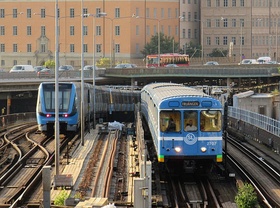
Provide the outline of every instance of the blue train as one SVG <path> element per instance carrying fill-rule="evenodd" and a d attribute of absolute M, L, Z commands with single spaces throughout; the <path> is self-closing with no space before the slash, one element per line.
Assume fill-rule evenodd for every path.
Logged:
<path fill-rule="evenodd" d="M 65 133 L 77 131 L 81 125 L 81 87 L 81 83 L 67 82 L 59 82 L 59 91 L 58 95 L 59 99 L 59 116 L 60 132 Z M 54 132 L 55 112 L 55 82 L 44 82 L 46 83 L 41 83 L 38 90 L 38 94 L 36 110 L 36 114 L 38 126 L 38 130 L 44 133 L 50 134 Z M 85 124 L 89 124 L 89 123 L 93 116 L 93 94 L 92 85 L 84 83 L 84 118 Z"/>
<path fill-rule="evenodd" d="M 223 107 L 219 101 L 196 89 L 179 84 L 167 83 L 153 83 L 145 86 L 141 92 L 141 112 L 149 128 L 157 156 L 157 160 L 160 162 L 176 161 L 180 160 L 185 162 L 187 166 L 193 166 L 203 161 L 203 164 L 210 162 L 213 164 L 217 162 L 222 162 L 222 121 Z"/>

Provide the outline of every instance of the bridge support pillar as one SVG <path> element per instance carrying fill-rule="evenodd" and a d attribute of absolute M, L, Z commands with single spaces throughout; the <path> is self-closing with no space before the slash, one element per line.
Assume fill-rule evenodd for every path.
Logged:
<path fill-rule="evenodd" d="M 10 114 L 11 100 L 11 96 L 9 93 L 7 96 L 7 105 L 6 114 L 9 115 Z"/>
<path fill-rule="evenodd" d="M 51 188 L 51 166 L 44 166 L 43 169 L 42 173 L 43 189 L 43 207 L 46 208 L 50 208 L 51 202 L 50 192 Z"/>

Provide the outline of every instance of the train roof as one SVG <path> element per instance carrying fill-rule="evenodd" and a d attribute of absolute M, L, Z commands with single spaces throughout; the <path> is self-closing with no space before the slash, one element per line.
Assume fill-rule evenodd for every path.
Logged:
<path fill-rule="evenodd" d="M 159 103 L 164 100 L 167 99 L 179 97 L 193 96 L 194 97 L 209 97 L 210 99 L 210 96 L 206 94 L 202 91 L 198 90 L 197 89 L 185 86 L 183 84 L 169 83 L 153 83 L 155 84 L 150 84 L 145 86 L 142 90 L 142 92 L 144 91 L 148 92 L 153 99 L 155 103 Z"/>

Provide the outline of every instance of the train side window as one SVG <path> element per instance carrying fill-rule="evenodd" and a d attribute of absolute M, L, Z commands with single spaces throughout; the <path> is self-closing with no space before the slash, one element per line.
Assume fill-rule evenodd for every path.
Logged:
<path fill-rule="evenodd" d="M 160 131 L 163 132 L 179 132 L 181 130 L 180 113 L 179 111 L 161 111 L 160 114 Z"/>
<path fill-rule="evenodd" d="M 197 119 L 197 111 L 191 110 L 189 110 L 184 112 L 184 130 L 189 132 L 190 131 L 197 131 L 198 124 Z"/>
<path fill-rule="evenodd" d="M 222 116 L 221 111 L 211 110 L 212 111 L 206 110 L 208 111 L 201 111 L 200 114 L 200 121 L 201 125 L 200 127 L 201 131 L 207 132 L 220 131 L 221 131 L 222 125 Z"/>

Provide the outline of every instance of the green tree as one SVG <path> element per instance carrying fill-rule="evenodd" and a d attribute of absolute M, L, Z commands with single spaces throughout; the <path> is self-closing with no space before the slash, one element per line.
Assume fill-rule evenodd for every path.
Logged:
<path fill-rule="evenodd" d="M 175 53 L 178 53 L 179 51 L 179 43 L 174 41 L 174 37 L 167 36 L 162 33 L 160 33 L 160 53 L 173 53 L 173 49 Z M 151 54 L 158 54 L 158 32 L 156 35 L 152 36 L 150 42 L 145 45 L 144 48 L 141 52 L 144 56 Z"/>
<path fill-rule="evenodd" d="M 96 66 L 102 68 L 110 67 L 110 59 L 108 58 L 100 58 L 98 61 L 97 59 Z"/>
<path fill-rule="evenodd" d="M 239 208 L 251 208 L 256 207 L 256 206 L 258 203 L 257 199 L 257 195 L 255 191 L 254 190 L 253 186 L 251 184 L 245 183 L 243 187 L 239 188 L 237 195 L 235 197 L 235 201 L 238 207 Z"/>
<path fill-rule="evenodd" d="M 53 69 L 55 68 L 55 61 L 51 60 L 47 60 L 44 65 L 44 66 L 48 68 Z"/>

